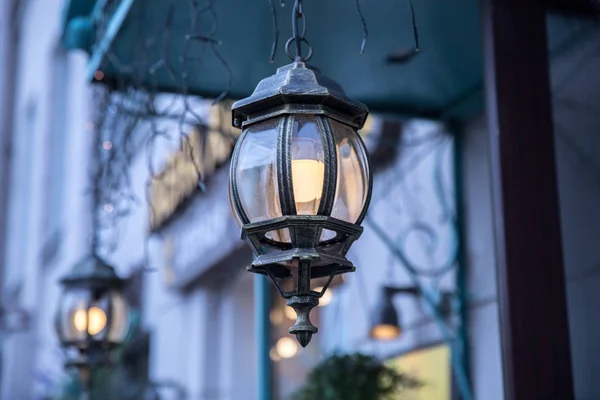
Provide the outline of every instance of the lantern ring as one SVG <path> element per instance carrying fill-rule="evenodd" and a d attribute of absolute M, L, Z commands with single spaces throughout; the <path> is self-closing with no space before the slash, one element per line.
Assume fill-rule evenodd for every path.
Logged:
<path fill-rule="evenodd" d="M 299 57 L 303 61 L 307 62 L 311 59 L 313 54 L 313 50 L 312 46 L 309 41 L 305 38 L 301 38 L 299 42 L 304 42 L 308 47 L 308 54 L 306 57 L 302 57 L 299 53 L 295 56 L 292 54 L 291 49 L 291 45 L 296 41 L 296 37 L 292 37 L 286 42 L 285 49 L 286 53 L 289 58 L 294 61 L 295 59 Z"/>

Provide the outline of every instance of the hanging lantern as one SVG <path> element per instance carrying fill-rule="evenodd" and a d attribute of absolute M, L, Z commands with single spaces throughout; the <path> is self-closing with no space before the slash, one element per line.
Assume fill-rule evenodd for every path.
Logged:
<path fill-rule="evenodd" d="M 105 362 L 111 350 L 123 342 L 129 329 L 128 306 L 122 292 L 125 281 L 117 276 L 114 269 L 95 255 L 84 259 L 74 266 L 70 273 L 61 279 L 64 290 L 60 300 L 56 316 L 56 328 L 60 342 L 67 352 L 67 366 L 74 366 L 82 370 Z"/>
<path fill-rule="evenodd" d="M 232 108 L 233 125 L 244 130 L 234 150 L 230 174 L 230 199 L 235 216 L 242 229 L 242 237 L 252 248 L 256 259 L 247 270 L 269 276 L 289 305 L 296 311 L 297 319 L 289 331 L 296 336 L 302 346 L 306 346 L 317 329 L 309 320 L 309 315 L 335 276 L 356 269 L 345 256 L 351 245 L 362 233 L 361 223 L 369 205 L 372 181 L 366 148 L 357 131 L 364 125 L 368 114 L 367 106 L 347 98 L 341 86 L 306 64 L 302 57 L 297 56 L 293 63 L 278 69 L 276 74 L 261 81 L 251 96 L 235 103 Z M 311 289 L 311 279 L 328 278 L 319 292 Z"/>
<path fill-rule="evenodd" d="M 387 287 L 383 287 L 376 308 L 373 313 L 374 319 L 369 334 L 372 339 L 385 340 L 392 340 L 400 337 L 402 333 L 402 329 L 400 325 L 398 313 L 393 303 L 392 299 L 393 293 L 391 289 Z"/>
<path fill-rule="evenodd" d="M 415 297 L 421 296 L 421 290 L 415 286 L 405 286 L 401 287 L 387 286 L 383 286 L 380 290 L 380 295 L 379 300 L 373 313 L 374 317 L 369 335 L 372 339 L 381 340 L 393 340 L 399 338 L 402 333 L 402 329 L 398 312 L 393 303 L 393 297 L 400 295 L 409 295 Z M 445 293 L 443 296 L 447 296 Z"/>

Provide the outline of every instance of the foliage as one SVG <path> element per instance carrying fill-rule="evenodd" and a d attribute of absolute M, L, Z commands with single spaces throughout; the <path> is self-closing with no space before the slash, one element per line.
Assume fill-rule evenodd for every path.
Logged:
<path fill-rule="evenodd" d="M 372 356 L 356 353 L 354 354 L 340 355 L 334 354 L 323 361 L 311 371 L 304 385 L 292 396 L 292 400 L 386 400 L 399 399 L 402 393 L 407 389 L 413 389 L 422 386 L 419 381 L 387 366 Z"/>

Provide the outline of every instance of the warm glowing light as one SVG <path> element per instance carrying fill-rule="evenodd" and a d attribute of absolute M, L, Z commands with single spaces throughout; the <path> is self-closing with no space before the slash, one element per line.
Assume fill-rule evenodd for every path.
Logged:
<path fill-rule="evenodd" d="M 319 306 L 324 306 L 328 305 L 331 301 L 333 297 L 333 293 L 331 289 L 328 288 L 320 299 L 319 302 Z M 323 290 L 323 287 L 318 287 L 314 289 L 315 291 L 320 292 Z"/>
<path fill-rule="evenodd" d="M 269 355 L 271 359 L 273 362 L 277 362 L 281 360 L 281 356 L 278 353 L 276 349 L 277 348 L 271 348 Z"/>
<path fill-rule="evenodd" d="M 104 311 L 100 308 L 95 306 L 88 309 L 81 309 L 77 310 L 73 316 L 73 323 L 76 330 L 80 332 L 85 332 L 87 327 L 88 334 L 93 336 L 101 332 L 105 328 L 107 321 L 106 315 Z"/>
<path fill-rule="evenodd" d="M 114 208 L 112 204 L 110 203 L 106 203 L 104 206 L 104 211 L 108 213 L 109 213 L 113 212 Z"/>
<path fill-rule="evenodd" d="M 104 76 L 104 73 L 100 70 L 96 70 L 94 74 L 94 78 L 97 80 L 102 80 Z"/>
<path fill-rule="evenodd" d="M 308 159 L 292 160 L 292 178 L 295 203 L 308 203 L 320 199 L 322 195 L 324 176 L 324 163 L 320 161 Z"/>
<path fill-rule="evenodd" d="M 400 336 L 401 332 L 400 328 L 397 326 L 385 324 L 377 325 L 371 329 L 371 337 L 381 340 L 392 340 L 397 338 Z"/>
<path fill-rule="evenodd" d="M 289 337 L 280 338 L 276 344 L 276 350 L 278 355 L 282 358 L 287 359 L 291 358 L 296 355 L 298 349 L 298 345 L 296 341 Z"/>
<path fill-rule="evenodd" d="M 291 320 L 295 320 L 296 318 L 296 314 L 295 310 L 291 307 L 290 306 L 286 306 L 284 310 L 284 313 L 287 318 Z"/>
<path fill-rule="evenodd" d="M 283 313 L 281 309 L 277 308 L 270 311 L 270 322 L 274 325 L 278 325 L 282 323 L 283 321 Z"/>
<path fill-rule="evenodd" d="M 108 150 L 112 149 L 112 142 L 107 140 L 103 142 L 102 146 L 104 150 Z"/>

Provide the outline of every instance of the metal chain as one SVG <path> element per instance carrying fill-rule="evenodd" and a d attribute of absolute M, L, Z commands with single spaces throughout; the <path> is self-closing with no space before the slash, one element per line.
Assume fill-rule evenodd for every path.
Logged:
<path fill-rule="evenodd" d="M 285 49 L 286 53 L 291 60 L 303 62 L 308 61 L 312 58 L 313 53 L 313 49 L 311 45 L 305 37 L 307 25 L 305 16 L 303 12 L 303 4 L 302 0 L 295 0 L 292 15 L 292 29 L 293 33 L 291 38 L 286 42 Z M 305 57 L 302 56 L 302 43 L 305 43 L 308 47 L 308 55 Z M 292 54 L 291 47 L 293 42 L 295 45 L 296 55 Z M 301 21 L 301 31 L 299 27 Z"/>

